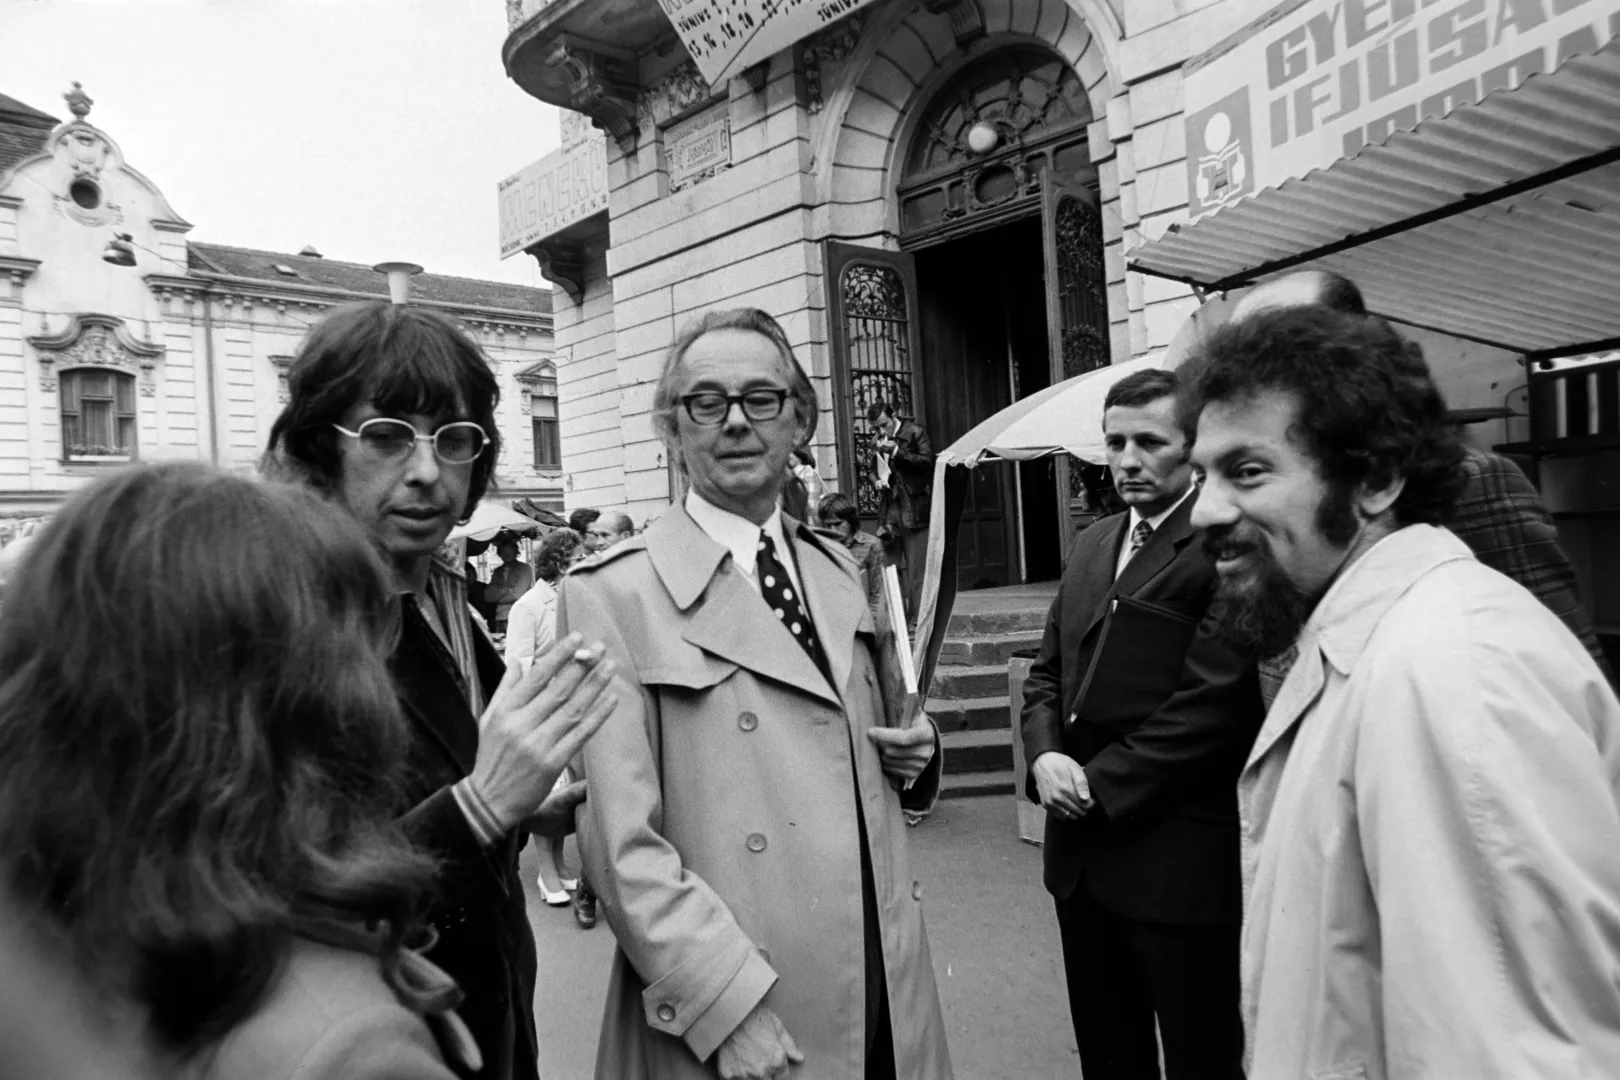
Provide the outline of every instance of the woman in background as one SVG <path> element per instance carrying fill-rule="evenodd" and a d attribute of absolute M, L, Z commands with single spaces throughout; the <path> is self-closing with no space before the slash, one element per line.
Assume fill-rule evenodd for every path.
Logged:
<path fill-rule="evenodd" d="M 9 585 L 0 621 L 0 885 L 7 911 L 64 973 L 57 990 L 95 1016 L 132 1071 L 198 1080 L 298 1077 L 302 1080 L 452 1080 L 445 1057 L 470 1072 L 480 1056 L 452 1011 L 459 992 L 445 975 L 411 949 L 427 941 L 420 917 L 435 868 L 406 842 L 393 822 L 406 731 L 386 662 L 394 630 L 392 581 L 358 524 L 314 495 L 189 464 L 129 469 L 76 493 L 48 526 Z"/>
<path fill-rule="evenodd" d="M 569 529 L 558 529 L 545 536 L 535 557 L 535 581 L 532 587 L 512 605 L 507 625 L 505 656 L 509 663 L 515 659 L 526 672 L 536 656 L 543 655 L 555 641 L 557 596 L 555 586 L 567 569 L 588 555 L 579 533 Z M 542 857 L 538 881 L 543 900 L 550 906 L 561 907 L 571 904 L 570 892 L 577 888 L 577 880 L 566 877 L 564 871 L 564 838 L 551 837 L 547 855 Z M 566 770 L 558 781 L 559 788 L 572 782 Z"/>

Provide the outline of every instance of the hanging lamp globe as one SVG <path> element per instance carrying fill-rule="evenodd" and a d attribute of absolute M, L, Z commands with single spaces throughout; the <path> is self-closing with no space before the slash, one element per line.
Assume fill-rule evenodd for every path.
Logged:
<path fill-rule="evenodd" d="M 969 149 L 974 153 L 980 155 L 987 154 L 996 148 L 1000 141 L 1000 134 L 996 127 L 990 122 L 981 120 L 972 125 L 967 134 L 967 141 Z"/>
<path fill-rule="evenodd" d="M 117 234 L 109 241 L 104 249 L 102 256 L 103 261 L 116 266 L 132 267 L 136 265 L 136 260 L 130 233 Z"/>

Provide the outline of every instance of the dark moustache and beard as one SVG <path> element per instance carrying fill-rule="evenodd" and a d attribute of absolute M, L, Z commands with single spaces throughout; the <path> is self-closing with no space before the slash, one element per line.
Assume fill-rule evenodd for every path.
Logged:
<path fill-rule="evenodd" d="M 1240 525 L 1215 525 L 1206 530 L 1203 546 L 1212 559 L 1253 555 L 1250 568 L 1240 575 L 1222 575 L 1210 611 L 1218 638 L 1241 655 L 1260 660 L 1282 655 L 1293 645 L 1320 596 L 1308 596 L 1288 576 L 1273 555 L 1263 534 L 1256 527 Z M 1316 509 L 1315 528 L 1329 544 L 1342 550 L 1350 547 L 1360 527 L 1349 486 L 1331 485 Z"/>

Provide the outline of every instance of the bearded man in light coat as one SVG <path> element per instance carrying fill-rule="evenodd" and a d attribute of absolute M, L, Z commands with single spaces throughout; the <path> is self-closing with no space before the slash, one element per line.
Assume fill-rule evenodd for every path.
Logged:
<path fill-rule="evenodd" d="M 926 809 L 937 795 L 941 763 L 937 732 L 925 717 L 908 724 L 886 685 L 891 637 L 869 609 L 857 568 L 840 542 L 782 514 L 777 503 L 790 454 L 814 434 L 816 397 L 776 321 L 755 309 L 709 313 L 676 340 L 654 395 L 655 423 L 690 483 L 690 493 L 646 531 L 575 569 L 561 587 L 559 631 L 598 636 L 626 676 L 620 706 L 583 755 L 590 793 L 579 819 L 581 858 L 618 943 L 598 1053 L 598 1080 L 756 1080 L 789 1075 L 820 1080 L 948 1080 L 952 1073 L 922 914 L 923 890 L 908 866 L 904 809 Z"/>
<path fill-rule="evenodd" d="M 1620 703 L 1577 636 L 1525 588 L 1480 562 L 1462 540 L 1440 525 L 1463 481 L 1462 450 L 1428 370 L 1384 320 L 1309 306 L 1256 314 L 1211 336 L 1183 376 L 1186 416 L 1197 418 L 1193 462 L 1205 477 L 1193 514 L 1221 579 L 1211 614 L 1232 645 L 1256 658 L 1298 649 L 1239 778 L 1244 894 L 1242 969 L 1250 1080 L 1456 1078 L 1498 1080 L 1620 1076 Z"/>

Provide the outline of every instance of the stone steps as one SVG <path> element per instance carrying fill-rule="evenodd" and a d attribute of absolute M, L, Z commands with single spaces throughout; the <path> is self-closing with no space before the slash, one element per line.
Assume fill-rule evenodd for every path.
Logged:
<path fill-rule="evenodd" d="M 942 777 L 940 795 L 941 799 L 1014 794 L 1016 785 L 1012 769 L 956 773 L 948 773 Z"/>
<path fill-rule="evenodd" d="M 1004 699 L 1008 692 L 1008 664 L 1004 661 L 998 664 L 937 666 L 930 692 L 931 698 L 944 700 L 955 699 L 974 699 L 1001 695 Z"/>
<path fill-rule="evenodd" d="M 926 705 L 926 711 L 934 720 L 942 734 L 971 730 L 1010 729 L 1009 698 L 1006 692 L 1005 672 L 1002 674 L 1002 694 L 975 698 L 959 699 L 930 697 Z"/>
<path fill-rule="evenodd" d="M 1042 639 L 1042 630 L 1025 632 L 1015 632 L 1001 635 L 953 637 L 942 644 L 935 673 L 936 685 L 947 667 L 998 665 L 1004 670 L 1014 651 L 1038 649 Z"/>
<path fill-rule="evenodd" d="M 941 731 L 941 745 L 945 755 L 945 771 L 949 774 L 1011 769 L 1013 765 L 1011 728 L 1005 725 L 996 729 Z"/>

